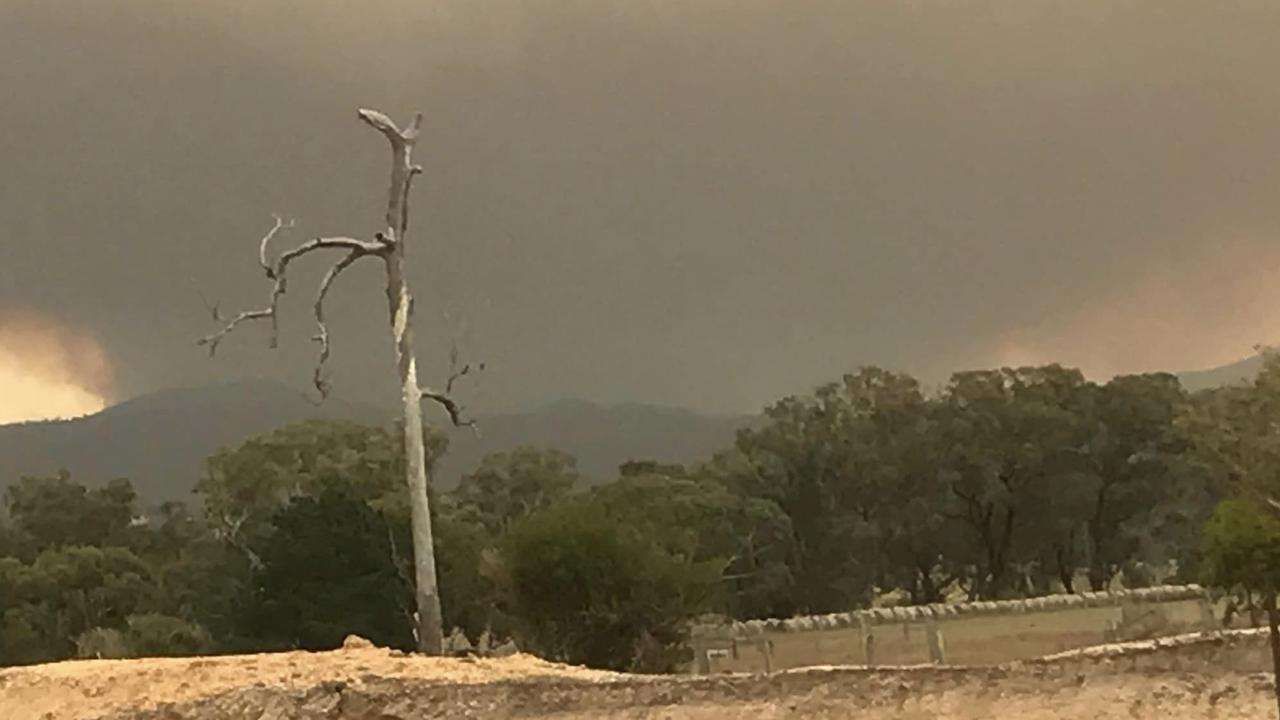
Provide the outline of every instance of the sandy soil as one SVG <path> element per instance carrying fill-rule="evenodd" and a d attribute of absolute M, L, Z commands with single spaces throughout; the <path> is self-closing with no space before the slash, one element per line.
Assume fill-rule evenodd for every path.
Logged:
<path fill-rule="evenodd" d="M 765 675 L 736 675 L 701 678 L 630 676 L 555 665 L 524 655 L 490 659 L 419 658 L 357 643 L 335 652 L 119 661 L 78 661 L 0 671 L 0 719 L 14 720 L 213 720 L 223 718 L 381 720 L 452 718 L 544 718 L 548 720 L 627 719 L 699 720 L 792 718 L 894 720 L 1021 718 L 1160 719 L 1215 718 L 1223 720 L 1275 717 L 1272 677 L 1242 670 L 1241 657 L 1254 664 L 1263 639 L 1257 634 L 1209 642 L 1197 640 L 1100 649 L 998 668 L 925 667 L 884 669 L 818 668 Z"/>
<path fill-rule="evenodd" d="M 0 669 L 0 720 L 92 718 L 123 709 L 145 709 L 168 705 L 178 705 L 244 688 L 301 694 L 327 683 L 358 685 L 375 681 L 427 680 L 456 687 L 516 680 L 567 679 L 590 682 L 622 677 L 616 674 L 553 664 L 528 655 L 481 659 L 429 658 L 378 648 L 358 638 L 350 638 L 343 649 L 322 653 L 298 652 L 235 656 L 125 660 L 79 660 L 37 666 Z"/>

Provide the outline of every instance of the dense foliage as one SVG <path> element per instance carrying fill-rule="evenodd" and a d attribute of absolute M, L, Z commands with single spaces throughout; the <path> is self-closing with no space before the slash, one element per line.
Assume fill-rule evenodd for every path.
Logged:
<path fill-rule="evenodd" d="M 1060 366 L 962 372 L 932 394 L 907 375 L 867 367 L 805 395 L 782 398 L 722 453 L 690 467 L 638 460 L 624 464 L 611 482 L 586 488 L 572 457 L 552 449 L 521 447 L 487 457 L 455 490 L 434 497 L 437 554 L 445 622 L 475 642 L 513 639 L 522 647 L 555 659 L 617 669 L 665 671 L 684 663 L 687 622 L 705 612 L 745 618 L 847 609 L 872 603 L 1002 598 L 1174 580 L 1204 580 L 1247 597 L 1273 591 L 1280 560 L 1280 439 L 1280 360 L 1270 357 L 1257 382 L 1189 395 L 1170 374 L 1124 376 L 1100 385 Z M 335 646 L 350 632 L 405 650 L 414 646 L 408 513 L 396 429 L 315 420 L 282 428 L 210 457 L 191 504 L 144 508 L 125 479 L 90 490 L 67 476 L 19 479 L 5 490 L 0 518 L 0 665 L 81 656 L 113 657 Z M 443 437 L 428 433 L 431 463 L 446 450 Z"/>

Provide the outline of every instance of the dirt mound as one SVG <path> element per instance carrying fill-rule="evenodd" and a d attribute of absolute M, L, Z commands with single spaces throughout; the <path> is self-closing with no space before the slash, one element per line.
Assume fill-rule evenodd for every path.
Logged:
<path fill-rule="evenodd" d="M 233 656 L 123 660 L 82 660 L 0 670 L 0 719 L 9 720 L 87 720 L 119 712 L 181 706 L 205 698 L 243 690 L 286 694 L 305 693 L 319 687 L 335 685 L 359 687 L 368 682 L 421 682 L 458 687 L 514 680 L 573 679 L 582 682 L 595 682 L 618 677 L 614 674 L 548 663 L 527 654 L 487 659 L 428 658 L 375 647 L 359 638 L 349 639 L 342 649 L 328 652 L 296 652 Z"/>
<path fill-rule="evenodd" d="M 222 720 L 232 718 L 270 718 L 274 720 L 449 720 L 458 718 L 572 720 L 729 720 L 749 717 L 756 720 L 857 718 L 861 720 L 985 720 L 1002 717 L 1036 720 L 1087 718 L 1094 720 L 1130 720 L 1134 718 L 1243 720 L 1269 716 L 1275 710 L 1269 676 L 1120 673 L 1094 676 L 1055 673 L 1043 666 L 1012 669 L 919 668 L 886 670 L 836 669 L 715 678 L 625 678 L 597 682 L 572 679 L 510 680 L 467 686 L 408 680 L 373 680 L 353 685 L 326 683 L 304 690 L 248 687 L 185 705 L 112 714 L 108 720 Z"/>
<path fill-rule="evenodd" d="M 837 667 L 796 670 L 767 675 L 733 675 L 709 677 L 631 676 L 557 665 L 522 654 L 499 659 L 424 658 L 373 647 L 358 638 L 331 652 L 118 661 L 78 661 L 0 671 L 0 715 L 7 720 L 216 720 L 246 718 L 268 720 L 421 720 L 452 718 L 595 720 L 654 718 L 693 720 L 803 718 L 852 718 L 909 720 L 1014 717 L 1041 720 L 1087 717 L 1093 720 L 1144 718 L 1257 718 L 1274 712 L 1271 676 L 1249 671 L 1265 649 L 1265 636 L 1255 633 L 1231 633 L 1090 649 L 998 668 L 924 667 L 878 669 Z"/>

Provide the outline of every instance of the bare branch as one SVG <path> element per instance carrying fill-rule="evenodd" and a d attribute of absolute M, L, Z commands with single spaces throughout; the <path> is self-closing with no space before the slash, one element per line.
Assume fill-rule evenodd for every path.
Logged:
<path fill-rule="evenodd" d="M 384 135 L 392 146 L 394 156 L 393 175 L 387 218 L 388 232 L 380 237 L 382 242 L 392 244 L 402 241 L 407 233 L 409 221 L 408 200 L 413 178 L 424 171 L 422 166 L 412 163 L 410 156 L 419 135 L 423 120 L 422 113 L 416 113 L 410 126 L 401 130 L 391 118 L 376 110 L 362 109 L 357 112 L 361 120 Z"/>
<path fill-rule="evenodd" d="M 403 134 L 390 117 L 376 110 L 361 109 L 357 111 L 361 120 L 383 134 L 394 145 L 403 144 L 405 139 Z"/>
<path fill-rule="evenodd" d="M 417 112 L 410 127 L 406 128 L 400 135 L 407 141 L 412 142 L 416 140 L 420 132 L 424 118 L 422 112 Z"/>
<path fill-rule="evenodd" d="M 247 518 L 247 512 L 242 512 L 233 519 L 223 512 L 219 516 L 222 522 L 222 527 L 215 529 L 215 534 L 226 541 L 231 545 L 245 554 L 252 568 L 256 570 L 262 569 L 264 565 L 261 559 L 240 537 L 240 531 Z"/>
<path fill-rule="evenodd" d="M 465 376 L 471 371 L 472 367 L 470 364 L 465 364 L 460 371 L 453 372 L 448 379 L 446 386 L 446 392 L 451 392 L 456 381 Z"/>
<path fill-rule="evenodd" d="M 265 235 L 260 242 L 259 255 L 259 261 L 261 266 L 269 278 L 273 278 L 273 269 L 268 260 L 267 250 L 270 243 L 279 232 L 283 229 L 288 229 L 294 227 L 295 223 L 291 218 L 286 224 L 279 215 L 273 215 L 274 221 L 274 225 L 270 231 Z"/>
<path fill-rule="evenodd" d="M 285 264 L 300 256 L 317 249 L 345 249 L 353 251 L 360 251 L 366 254 L 374 254 L 381 253 L 384 248 L 383 243 L 364 241 L 347 237 L 330 237 L 326 238 L 316 238 L 282 254 L 275 270 L 280 271 L 280 265 Z"/>
<path fill-rule="evenodd" d="M 447 394 L 438 392 L 428 388 L 422 388 L 420 397 L 437 402 L 447 413 L 453 426 L 458 427 L 469 427 L 478 434 L 479 430 L 474 420 L 466 420 L 462 419 L 463 408 Z"/>
<path fill-rule="evenodd" d="M 474 372 L 481 372 L 486 368 L 484 363 L 473 365 L 469 363 L 464 364 L 458 368 L 459 354 L 456 337 L 450 349 L 450 368 L 444 391 L 440 392 L 427 388 L 421 389 L 421 395 L 423 399 L 429 399 L 440 405 L 447 413 L 452 424 L 457 427 L 470 427 L 479 435 L 479 429 L 474 420 L 462 420 L 463 409 L 451 396 L 456 382 L 462 378 Z"/>
<path fill-rule="evenodd" d="M 200 296 L 202 301 L 214 322 L 220 323 L 225 321 L 224 320 L 221 315 L 219 305 L 217 302 L 210 302 L 205 294 L 197 288 L 197 292 Z"/>
<path fill-rule="evenodd" d="M 361 120 L 386 136 L 394 145 L 411 144 L 415 142 L 420 132 L 423 121 L 422 113 L 416 113 L 411 125 L 402 131 L 388 115 L 375 110 L 361 109 L 357 111 Z"/>
<path fill-rule="evenodd" d="M 485 371 L 485 364 L 482 362 L 476 365 L 465 363 L 459 368 L 459 341 L 464 335 L 466 331 L 465 318 L 459 325 L 451 341 L 449 357 L 449 373 L 445 387 L 445 394 L 451 394 L 457 381 L 474 372 L 478 373 Z M 448 318 L 449 314 L 446 312 L 444 317 Z"/>
<path fill-rule="evenodd" d="M 209 347 L 210 355 L 214 355 L 220 342 L 238 326 L 247 321 L 266 319 L 271 320 L 271 331 L 269 347 L 274 348 L 278 346 L 278 306 L 280 298 L 287 292 L 286 269 L 292 261 L 316 250 L 333 249 L 345 249 L 361 255 L 385 253 L 386 247 L 382 243 L 369 242 L 343 237 L 316 238 L 281 254 L 274 265 L 263 262 L 268 277 L 274 281 L 268 306 L 260 309 L 244 311 L 235 316 L 220 330 L 198 340 L 197 345 Z M 285 225 L 277 216 L 275 225 L 264 239 L 260 247 L 264 250 L 272 237 Z"/>
<path fill-rule="evenodd" d="M 339 275 L 358 260 L 373 253 L 365 250 L 352 250 L 330 268 L 321 281 L 314 303 L 314 314 L 318 331 L 313 339 L 321 345 L 313 377 L 313 383 L 322 399 L 327 398 L 331 385 L 323 373 L 331 352 L 331 344 L 324 309 L 324 300 L 331 286 Z"/>
<path fill-rule="evenodd" d="M 241 312 L 217 332 L 197 340 L 197 345 L 209 347 L 209 352 L 211 357 L 215 355 L 218 346 L 223 339 L 241 323 L 247 321 L 261 319 L 274 316 L 274 307 L 258 310 Z M 270 347 L 275 347 L 276 342 L 274 336 Z"/>

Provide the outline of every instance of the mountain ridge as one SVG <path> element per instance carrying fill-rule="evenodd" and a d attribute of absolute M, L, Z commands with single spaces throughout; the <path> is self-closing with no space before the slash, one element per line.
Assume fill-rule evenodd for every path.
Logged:
<path fill-rule="evenodd" d="M 253 436 L 290 423 L 314 418 L 345 419 L 378 426 L 395 421 L 396 409 L 333 396 L 318 404 L 299 390 L 276 380 L 253 379 L 160 390 L 121 401 L 93 414 L 76 418 L 0 424 L 0 487 L 24 475 L 50 475 L 64 469 L 86 484 L 96 485 L 118 477 L 131 479 L 144 501 L 189 500 L 204 459 L 220 448 L 235 446 Z M 488 453 L 523 445 L 558 448 L 575 456 L 588 483 L 609 481 L 619 465 L 631 459 L 691 464 L 731 446 L 738 430 L 749 426 L 757 416 L 704 414 L 687 408 L 633 402 L 605 404 L 578 398 L 564 398 L 529 410 L 497 413 L 477 418 L 482 434 L 450 429 L 450 450 L 436 468 L 441 487 L 451 488 Z M 1251 380 L 1261 366 L 1261 356 L 1252 356 L 1224 366 L 1175 374 L 1191 392 Z"/>
<path fill-rule="evenodd" d="M 319 404 L 300 391 L 275 380 L 245 380 L 193 387 L 171 388 L 131 398 L 84 417 L 0 424 L 0 486 L 26 475 L 50 476 L 65 468 L 76 479 L 92 486 L 120 476 L 130 479 L 144 501 L 189 500 L 204 459 L 222 447 L 234 447 L 253 436 L 287 424 L 315 418 L 351 420 L 376 426 L 392 422 L 399 415 L 394 409 L 332 397 Z M 527 411 L 496 414 L 477 418 L 482 434 L 451 428 L 449 453 L 439 462 L 436 475 L 442 487 L 453 487 L 463 475 L 476 467 L 485 454 L 522 445 L 554 447 L 574 455 L 588 482 L 606 482 L 621 463 L 638 459 L 686 463 L 704 459 L 731 445 L 737 430 L 751 422 L 749 417 L 705 415 L 689 409 L 632 403 L 607 404 L 568 398 Z"/>
<path fill-rule="evenodd" d="M 1193 392 L 1211 388 L 1251 381 L 1256 377 L 1263 364 L 1263 355 L 1255 354 L 1241 359 L 1235 362 L 1209 369 L 1176 373 L 1180 381 L 1186 389 Z"/>

